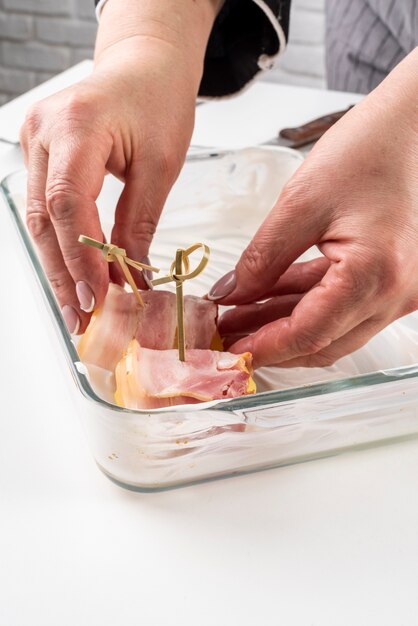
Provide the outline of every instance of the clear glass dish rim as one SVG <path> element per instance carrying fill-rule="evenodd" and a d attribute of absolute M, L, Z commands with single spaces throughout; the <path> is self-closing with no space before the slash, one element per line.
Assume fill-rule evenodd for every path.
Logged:
<path fill-rule="evenodd" d="M 217 404 L 209 403 L 171 407 L 167 409 L 145 410 L 138 410 L 123 408 L 108 402 L 97 395 L 92 388 L 85 375 L 80 372 L 77 366 L 80 362 L 77 351 L 63 320 L 60 309 L 34 247 L 14 201 L 9 183 L 14 178 L 25 173 L 22 168 L 9 174 L 0 181 L 0 188 L 29 258 L 44 295 L 52 312 L 60 340 L 66 351 L 66 355 L 74 380 L 83 396 L 88 400 L 121 415 L 130 415 L 147 416 L 151 414 L 162 414 L 205 410 L 218 411 L 240 411 L 260 407 L 267 407 L 322 395 L 327 395 L 342 391 L 363 388 L 369 388 L 373 386 L 408 379 L 418 378 L 418 364 L 383 370 L 346 378 L 321 383 L 317 383 L 276 391 L 269 391 L 233 400 L 221 401 Z M 205 155 L 200 153 L 197 160 L 212 159 L 215 155 L 215 150 L 211 150 Z M 235 152 L 231 151 L 219 151 L 218 155 Z"/>

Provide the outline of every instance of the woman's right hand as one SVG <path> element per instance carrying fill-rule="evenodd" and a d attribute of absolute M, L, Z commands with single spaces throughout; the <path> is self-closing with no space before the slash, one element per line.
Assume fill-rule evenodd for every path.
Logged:
<path fill-rule="evenodd" d="M 200 15 L 202 33 L 198 34 L 201 53 L 192 36 L 189 41 L 180 33 L 160 25 L 158 19 L 137 20 L 133 33 L 122 19 L 122 31 L 117 37 L 111 26 L 121 8 L 118 0 L 110 0 L 105 8 L 96 49 L 95 70 L 89 78 L 38 103 L 29 111 L 21 133 L 21 142 L 28 171 L 27 225 L 38 247 L 47 274 L 57 297 L 70 333 L 83 332 L 93 309 L 103 301 L 109 283 L 109 268 L 95 249 L 77 243 L 80 233 L 101 240 L 103 236 L 96 203 L 107 171 L 126 183 L 116 208 L 111 241 L 126 249 L 129 257 L 140 260 L 145 258 L 165 200 L 183 164 L 193 129 L 195 102 L 201 76 L 205 45 L 213 22 L 210 11 L 205 29 Z M 138 9 L 136 0 L 132 5 L 132 14 Z M 110 35 L 102 34 L 105 27 Z"/>

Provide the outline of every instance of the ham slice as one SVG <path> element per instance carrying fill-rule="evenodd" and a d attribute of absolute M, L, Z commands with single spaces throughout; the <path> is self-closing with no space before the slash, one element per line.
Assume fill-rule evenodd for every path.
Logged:
<path fill-rule="evenodd" d="M 184 303 L 184 319 L 186 348 L 199 349 L 209 349 L 214 341 L 215 343 L 218 339 L 216 321 L 217 317 L 217 305 L 213 302 L 194 296 L 185 296 Z M 151 347 L 144 344 L 139 343 L 145 347 Z M 177 347 L 177 341 L 174 347 Z"/>
<path fill-rule="evenodd" d="M 220 399 L 234 398 L 256 392 L 252 376 L 252 357 L 250 353 L 238 355 L 210 350 L 190 349 L 186 351 L 186 362 L 179 361 L 177 350 L 154 350 L 141 347 L 135 339 L 129 343 L 127 352 L 116 367 L 116 388 L 115 399 L 119 405 L 133 409 L 155 408 Z"/>
<path fill-rule="evenodd" d="M 175 293 L 159 290 L 140 292 L 145 306 L 139 306 L 133 293 L 128 293 L 119 285 L 111 284 L 102 306 L 93 313 L 90 323 L 78 345 L 78 352 L 82 361 L 113 372 L 131 340 L 135 338 L 142 347 L 157 350 L 166 350 L 177 346 L 176 328 L 176 304 Z M 215 303 L 192 296 L 185 296 L 185 307 L 186 348 L 208 349 L 217 333 L 216 329 L 217 307 Z"/>
<path fill-rule="evenodd" d="M 87 366 L 91 382 L 96 391 L 108 400 L 112 398 L 115 391 L 115 399 L 119 405 L 129 408 L 157 408 L 183 404 L 192 404 L 204 401 L 237 397 L 255 392 L 255 386 L 251 377 L 251 355 L 247 353 L 241 355 L 219 352 L 209 348 L 223 348 L 216 329 L 217 307 L 215 303 L 192 296 L 185 296 L 186 362 L 180 362 L 178 358 L 176 323 L 176 295 L 167 291 L 141 291 L 144 307 L 139 305 L 134 295 L 111 283 L 103 305 L 94 312 L 89 325 L 78 345 L 78 351 L 81 359 Z"/>

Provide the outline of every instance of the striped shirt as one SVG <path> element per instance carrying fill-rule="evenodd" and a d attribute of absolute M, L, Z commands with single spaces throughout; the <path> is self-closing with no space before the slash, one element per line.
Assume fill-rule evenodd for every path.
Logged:
<path fill-rule="evenodd" d="M 332 89 L 362 93 L 367 93 L 379 84 L 385 77 L 418 43 L 418 0 L 327 0 L 326 9 L 326 58 L 328 87 Z"/>

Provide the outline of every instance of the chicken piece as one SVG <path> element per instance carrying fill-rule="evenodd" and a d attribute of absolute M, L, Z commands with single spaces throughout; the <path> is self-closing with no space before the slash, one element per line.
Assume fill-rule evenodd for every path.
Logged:
<path fill-rule="evenodd" d="M 176 300 L 173 292 L 158 290 L 140 292 L 145 306 L 139 305 L 134 294 L 126 292 L 121 286 L 110 284 L 105 300 L 102 306 L 93 313 L 90 323 L 78 344 L 78 352 L 81 360 L 86 364 L 93 364 L 106 370 L 113 372 L 131 340 L 135 338 L 142 347 L 157 350 L 173 349 L 177 345 L 176 320 Z M 209 348 L 217 336 L 216 324 L 217 306 L 212 302 L 192 296 L 185 296 L 185 307 L 186 348 Z"/>
<path fill-rule="evenodd" d="M 252 376 L 252 357 L 250 353 L 238 355 L 210 350 L 190 349 L 186 351 L 186 362 L 179 361 L 177 350 L 154 350 L 141 347 L 137 340 L 131 340 L 126 353 L 116 367 L 116 386 L 115 401 L 121 406 L 133 409 L 157 408 L 169 406 L 232 398 L 254 393 L 256 389 Z"/>

